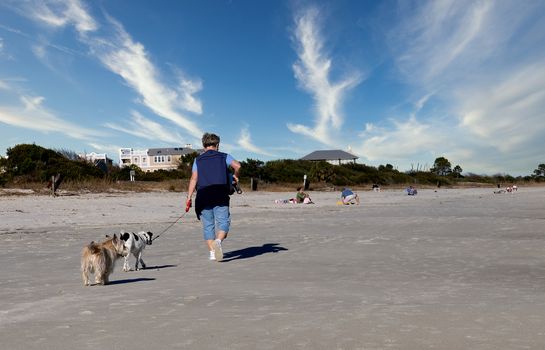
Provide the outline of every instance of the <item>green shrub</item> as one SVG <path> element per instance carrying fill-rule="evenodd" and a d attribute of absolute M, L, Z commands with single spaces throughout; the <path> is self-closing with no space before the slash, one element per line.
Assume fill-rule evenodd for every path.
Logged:
<path fill-rule="evenodd" d="M 350 186 L 371 184 L 388 185 L 410 184 L 431 185 L 451 185 L 461 182 L 499 184 L 497 183 L 536 182 L 545 181 L 545 164 L 540 164 L 533 174 L 525 177 L 514 177 L 504 174 L 497 174 L 493 176 L 479 175 L 469 173 L 464 176 L 461 175 L 461 167 L 457 165 L 454 172 L 447 171 L 449 163 L 439 172 L 438 160 L 446 160 L 442 157 L 437 159 L 433 171 L 422 171 L 400 172 L 390 164 L 381 165 L 377 167 L 354 163 L 335 165 L 323 161 L 319 162 L 285 159 L 275 160 L 264 162 L 259 160 L 251 159 L 241 162 L 240 179 L 244 182 L 249 182 L 252 176 L 267 184 L 302 184 L 304 175 L 311 183 L 324 183 L 336 186 Z M 7 149 L 7 158 L 0 157 L 0 187 L 9 184 L 24 184 L 30 182 L 47 182 L 54 176 L 60 173 L 64 180 L 79 182 L 90 180 L 102 179 L 107 182 L 130 181 L 130 171 L 135 171 L 135 180 L 150 182 L 167 182 L 190 178 L 192 163 L 198 153 L 183 156 L 177 169 L 171 170 L 158 170 L 154 172 L 143 172 L 136 164 L 121 168 L 117 166 L 109 166 L 107 175 L 103 173 L 99 168 L 88 162 L 78 159 L 75 152 L 64 150 L 57 151 L 41 147 L 34 144 L 21 144 Z M 174 184 L 168 190 L 175 190 Z"/>
<path fill-rule="evenodd" d="M 177 179 L 183 179 L 187 178 L 187 174 L 182 170 L 177 169 L 169 170 L 164 170 L 160 169 L 153 172 L 147 172 L 137 175 L 136 180 L 143 181 L 161 181 Z"/>
<path fill-rule="evenodd" d="M 48 181 L 53 175 L 60 174 L 66 180 L 72 180 L 79 181 L 94 178 L 101 178 L 105 175 L 94 165 L 82 160 L 71 160 L 62 155 L 61 153 L 32 144 L 22 144 L 7 149 L 7 158 L 3 162 L 6 176 L 16 182 L 27 181 L 33 182 Z"/>

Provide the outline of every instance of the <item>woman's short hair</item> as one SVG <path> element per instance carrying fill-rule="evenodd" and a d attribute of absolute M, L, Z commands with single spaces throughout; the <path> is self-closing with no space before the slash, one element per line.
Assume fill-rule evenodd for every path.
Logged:
<path fill-rule="evenodd" d="M 204 148 L 211 146 L 218 146 L 220 142 L 220 137 L 212 133 L 205 133 L 202 138 L 202 143 Z"/>

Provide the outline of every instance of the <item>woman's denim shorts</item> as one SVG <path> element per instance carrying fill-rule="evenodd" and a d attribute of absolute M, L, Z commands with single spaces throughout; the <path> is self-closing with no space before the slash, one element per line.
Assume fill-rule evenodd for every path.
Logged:
<path fill-rule="evenodd" d="M 230 221 L 231 223 L 229 208 L 228 206 L 215 206 L 217 207 L 206 208 L 202 210 L 201 216 L 201 220 L 203 224 L 203 236 L 205 240 L 212 240 L 216 239 L 216 231 L 223 231 L 228 233 L 230 228 Z"/>

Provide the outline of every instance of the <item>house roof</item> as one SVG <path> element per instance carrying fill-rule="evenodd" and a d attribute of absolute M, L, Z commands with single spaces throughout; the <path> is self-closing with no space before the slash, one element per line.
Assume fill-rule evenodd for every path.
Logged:
<path fill-rule="evenodd" d="M 319 150 L 311 153 L 301 158 L 301 160 L 321 161 L 334 160 L 354 160 L 360 158 L 352 154 L 341 150 Z"/>
<path fill-rule="evenodd" d="M 152 148 L 148 149 L 148 156 L 167 155 L 184 155 L 189 154 L 195 152 L 199 153 L 203 150 L 200 150 L 191 148 L 187 148 L 177 147 L 175 148 Z"/>

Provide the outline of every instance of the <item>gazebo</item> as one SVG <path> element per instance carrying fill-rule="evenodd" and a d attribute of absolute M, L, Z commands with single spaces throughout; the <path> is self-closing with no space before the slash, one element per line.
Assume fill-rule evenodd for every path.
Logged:
<path fill-rule="evenodd" d="M 343 162 L 351 162 L 356 163 L 356 161 L 359 157 L 347 152 L 340 150 L 319 150 L 311 153 L 301 158 L 301 160 L 318 161 L 326 161 L 331 163 L 338 162 L 339 166 Z"/>

